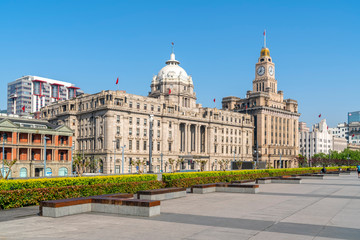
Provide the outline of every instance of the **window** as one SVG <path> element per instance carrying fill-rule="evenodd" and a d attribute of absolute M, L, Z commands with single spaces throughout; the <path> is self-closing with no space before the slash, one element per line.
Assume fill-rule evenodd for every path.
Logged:
<path fill-rule="evenodd" d="M 120 123 L 120 115 L 117 115 L 117 123 Z"/>
<path fill-rule="evenodd" d="M 144 129 L 144 137 L 148 136 L 147 135 L 147 129 Z"/>
<path fill-rule="evenodd" d="M 138 127 L 136 130 L 136 136 L 140 136 L 140 129 Z"/>
<path fill-rule="evenodd" d="M 132 128 L 129 128 L 129 134 L 131 137 L 132 133 Z"/>
<path fill-rule="evenodd" d="M 24 167 L 20 169 L 20 177 L 22 178 L 27 177 L 27 168 Z"/>
<path fill-rule="evenodd" d="M 129 108 L 132 108 L 133 104 L 131 100 L 129 103 Z"/>
<path fill-rule="evenodd" d="M 140 109 L 140 103 L 137 103 L 137 109 Z"/>
<path fill-rule="evenodd" d="M 144 122 L 144 126 L 147 126 L 147 119 L 145 117 Z"/>
<path fill-rule="evenodd" d="M 158 107 L 158 112 L 162 111 L 161 110 L 161 107 L 159 105 Z"/>
<path fill-rule="evenodd" d="M 169 131 L 169 138 L 172 138 L 172 131 Z"/>
<path fill-rule="evenodd" d="M 118 125 L 117 129 L 117 133 L 119 136 L 120 132 L 120 127 Z"/>
<path fill-rule="evenodd" d="M 129 150 L 132 150 L 132 140 L 129 140 Z"/>
<path fill-rule="evenodd" d="M 136 150 L 139 151 L 140 149 L 140 142 L 138 139 L 136 142 Z"/>
<path fill-rule="evenodd" d="M 137 118 L 136 120 L 136 124 L 139 125 L 140 125 L 140 118 Z"/>
<path fill-rule="evenodd" d="M 132 117 L 129 117 L 129 124 L 132 124 Z"/>
<path fill-rule="evenodd" d="M 59 170 L 59 174 L 57 175 L 62 176 L 68 176 L 68 169 L 65 167 L 61 167 Z"/>
<path fill-rule="evenodd" d="M 160 130 L 157 130 L 157 137 L 160 138 Z"/>
<path fill-rule="evenodd" d="M 143 150 L 146 151 L 147 149 L 147 141 L 144 141 L 143 144 Z"/>
<path fill-rule="evenodd" d="M 172 122 L 170 120 L 169 122 L 169 128 L 173 127 L 172 126 Z"/>
<path fill-rule="evenodd" d="M 171 151 L 171 147 L 172 149 L 171 143 L 168 143 L 168 149 L 170 153 Z"/>
<path fill-rule="evenodd" d="M 160 151 L 160 142 L 157 142 L 157 151 Z"/>
<path fill-rule="evenodd" d="M 157 121 L 157 126 L 160 127 L 160 120 Z"/>
<path fill-rule="evenodd" d="M 154 111 L 154 105 L 151 105 L 151 111 Z"/>
<path fill-rule="evenodd" d="M 147 104 L 144 104 L 144 110 L 147 110 Z"/>

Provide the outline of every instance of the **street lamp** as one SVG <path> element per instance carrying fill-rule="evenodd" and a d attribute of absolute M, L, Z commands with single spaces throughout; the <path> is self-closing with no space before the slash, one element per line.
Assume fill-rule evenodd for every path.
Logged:
<path fill-rule="evenodd" d="M 126 147 L 126 145 L 122 146 L 121 145 L 122 153 L 122 174 L 124 174 L 124 150 Z"/>
<path fill-rule="evenodd" d="M 116 151 L 115 153 L 116 149 L 116 146 L 117 140 L 113 140 L 114 144 L 114 175 L 116 172 L 116 158 L 115 160 L 116 155 L 115 157 Z"/>
<path fill-rule="evenodd" d="M 256 145 L 256 150 L 254 150 L 254 152 L 256 155 L 256 160 L 254 164 L 254 169 L 256 169 L 256 165 L 258 162 L 258 156 L 259 154 L 258 145 Z"/>
<path fill-rule="evenodd" d="M 46 171 L 46 167 L 47 169 L 46 164 L 46 149 L 47 139 L 51 139 L 45 136 L 44 137 L 44 176 L 45 178 L 47 174 Z"/>
<path fill-rule="evenodd" d="M 4 162 L 5 158 L 4 156 L 5 152 L 4 150 L 5 138 L 6 134 L 4 132 L 3 135 L 3 141 L 2 156 L 2 171 L 1 176 L 2 174 L 3 178 L 5 178 L 4 174 L 5 176 L 4 169 Z"/>
<path fill-rule="evenodd" d="M 149 115 L 149 122 L 150 126 L 149 131 L 149 173 L 152 173 L 152 133 L 153 123 L 153 119 L 154 115 Z"/>
<path fill-rule="evenodd" d="M 163 172 L 163 153 L 160 154 L 161 158 L 161 172 Z"/>

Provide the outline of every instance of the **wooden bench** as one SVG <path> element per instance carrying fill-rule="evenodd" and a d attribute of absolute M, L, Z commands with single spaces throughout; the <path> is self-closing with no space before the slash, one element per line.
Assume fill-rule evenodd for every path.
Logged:
<path fill-rule="evenodd" d="M 76 198 L 55 200 L 45 201 L 41 201 L 39 209 L 41 216 L 52 217 L 59 217 L 76 214 L 94 211 L 95 212 L 113 213 L 120 214 L 138 216 L 144 216 L 149 217 L 161 214 L 160 213 L 160 201 L 143 200 L 135 199 L 129 199 L 133 197 L 133 194 L 107 194 L 105 195 L 94 196 L 88 197 Z"/>
<path fill-rule="evenodd" d="M 202 194 L 212 192 L 221 192 L 242 193 L 252 193 L 254 194 L 259 192 L 259 185 L 253 184 L 249 184 L 229 183 L 209 183 L 211 184 L 207 184 L 195 185 L 191 187 L 191 192 L 193 193 L 197 193 Z"/>
<path fill-rule="evenodd" d="M 256 179 L 256 183 L 259 184 L 267 184 L 272 182 L 272 179 L 277 179 L 280 177 L 263 177 L 265 178 L 260 178 Z"/>
<path fill-rule="evenodd" d="M 255 178 L 254 180 L 248 179 L 246 180 L 238 180 L 230 182 L 233 184 L 238 184 L 251 183 L 255 183 L 256 182 Z"/>
<path fill-rule="evenodd" d="M 303 179 L 323 179 L 324 177 L 324 175 L 320 174 L 301 174 L 299 175 L 291 175 L 294 177 L 299 177 Z"/>
<path fill-rule="evenodd" d="M 186 188 L 178 188 L 175 187 L 171 188 L 167 188 L 148 190 L 138 191 L 137 194 L 137 198 L 139 199 L 152 200 L 165 200 L 183 197 L 187 196 L 186 195 Z"/>
<path fill-rule="evenodd" d="M 278 177 L 270 177 L 260 178 L 256 179 L 256 183 L 261 184 L 276 183 L 293 184 L 300 184 L 301 182 L 301 178 L 294 177 L 290 176 L 280 176 Z"/>

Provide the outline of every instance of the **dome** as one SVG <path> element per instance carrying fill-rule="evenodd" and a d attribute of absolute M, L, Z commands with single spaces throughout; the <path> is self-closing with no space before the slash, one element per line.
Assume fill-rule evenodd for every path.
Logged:
<path fill-rule="evenodd" d="M 268 48 L 262 48 L 261 51 L 260 57 L 266 56 L 270 56 L 270 52 Z"/>
<path fill-rule="evenodd" d="M 167 65 L 160 70 L 156 77 L 155 81 L 161 81 L 164 79 L 170 80 L 174 79 L 175 80 L 179 80 L 187 84 L 192 84 L 192 82 L 191 77 L 188 76 L 186 72 L 183 68 L 179 66 L 180 62 L 175 59 L 175 54 L 171 52 L 170 60 L 166 61 Z"/>

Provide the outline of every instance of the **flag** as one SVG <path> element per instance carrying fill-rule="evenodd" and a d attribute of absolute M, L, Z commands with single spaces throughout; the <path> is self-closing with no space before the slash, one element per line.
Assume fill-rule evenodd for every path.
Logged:
<path fill-rule="evenodd" d="M 171 93 L 171 89 L 169 88 L 168 94 L 170 95 Z"/>
<path fill-rule="evenodd" d="M 116 83 L 117 85 L 119 81 L 119 78 L 117 78 Z"/>
<path fill-rule="evenodd" d="M 327 125 L 327 130 L 329 128 Z"/>
<path fill-rule="evenodd" d="M 320 119 L 321 115 L 320 113 L 318 117 L 319 117 Z"/>
<path fill-rule="evenodd" d="M 170 43 L 173 45 L 171 46 L 174 46 L 174 42 Z"/>
<path fill-rule="evenodd" d="M 354 135 L 353 133 L 352 137 L 356 136 Z"/>
<path fill-rule="evenodd" d="M 25 112 L 25 106 L 23 106 L 22 109 L 23 112 Z"/>
<path fill-rule="evenodd" d="M 266 33 L 266 30 L 264 30 L 263 34 L 265 37 Z"/>
<path fill-rule="evenodd" d="M 247 107 L 249 106 L 245 105 L 245 109 L 247 109 Z"/>
<path fill-rule="evenodd" d="M 215 104 L 216 100 L 216 99 L 214 98 L 213 100 Z"/>

